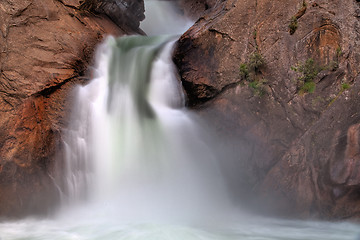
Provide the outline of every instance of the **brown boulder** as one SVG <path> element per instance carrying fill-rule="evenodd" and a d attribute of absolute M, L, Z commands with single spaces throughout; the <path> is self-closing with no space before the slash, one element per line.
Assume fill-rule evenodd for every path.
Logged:
<path fill-rule="evenodd" d="M 266 209 L 287 215 L 339 218 L 357 217 L 360 208 L 358 156 L 358 124 L 360 123 L 358 66 L 360 61 L 359 4 L 355 0 L 337 1 L 301 1 L 297 0 L 283 1 L 269 1 L 227 0 L 208 11 L 180 38 L 174 57 L 185 89 L 188 95 L 188 104 L 194 108 L 217 129 L 218 133 L 226 140 L 221 141 L 233 156 L 220 156 L 225 163 L 225 169 L 233 190 L 238 191 L 240 196 L 244 197 L 246 193 L 260 200 L 256 207 L 262 206 Z M 304 82 L 315 70 L 307 65 L 308 75 L 292 70 L 292 67 L 300 66 L 310 58 L 318 67 L 319 73 L 310 79 L 316 86 L 315 90 L 303 90 Z M 246 76 L 239 71 L 240 64 L 249 64 L 256 55 L 261 55 L 265 62 Z"/>

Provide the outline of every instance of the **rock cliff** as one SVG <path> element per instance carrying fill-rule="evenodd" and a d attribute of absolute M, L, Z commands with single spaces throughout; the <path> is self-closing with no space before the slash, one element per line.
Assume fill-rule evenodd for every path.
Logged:
<path fill-rule="evenodd" d="M 232 188 L 243 198 L 249 194 L 258 200 L 256 207 L 290 216 L 336 218 L 340 219 L 360 216 L 360 154 L 359 136 L 360 116 L 360 78 L 359 74 L 360 52 L 360 3 L 354 0 L 337 1 L 333 0 L 280 0 L 276 1 L 262 0 L 227 0 L 216 2 L 212 7 L 205 11 L 193 27 L 180 38 L 174 59 L 179 69 L 183 85 L 188 95 L 188 105 L 195 109 L 216 128 L 219 135 L 224 138 L 220 142 L 230 151 L 222 156 L 225 166 L 232 166 L 224 169 L 229 177 Z M 231 151 L 236 152 L 235 156 L 229 157 Z"/>
<path fill-rule="evenodd" d="M 97 8 L 97 15 L 87 9 L 79 9 L 81 3 L 76 0 L 9 0 L 0 2 L 0 138 L 0 216 L 19 216 L 31 213 L 45 213 L 59 198 L 54 181 L 55 151 L 59 146 L 61 128 L 65 123 L 65 117 L 68 110 L 69 98 L 72 87 L 77 82 L 86 81 L 86 70 L 91 60 L 95 45 L 100 42 L 105 34 L 121 35 L 126 33 L 139 32 L 139 21 L 143 19 L 143 1 L 121 1 L 122 5 L 114 6 L 114 2 L 107 1 L 103 8 Z M 115 14 L 122 20 L 114 23 L 111 19 Z"/>

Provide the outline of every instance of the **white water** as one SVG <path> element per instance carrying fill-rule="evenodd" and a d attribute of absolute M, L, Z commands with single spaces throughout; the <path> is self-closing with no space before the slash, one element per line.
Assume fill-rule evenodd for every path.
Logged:
<path fill-rule="evenodd" d="M 0 223 L 0 240 L 19 240 L 64 239 L 88 240 L 92 239 L 147 240 L 237 239 L 248 240 L 355 240 L 360 234 L 359 225 L 351 223 L 337 223 L 267 219 L 246 214 L 232 207 L 227 195 L 211 146 L 206 145 L 201 125 L 184 107 L 184 97 L 170 58 L 173 42 L 165 43 L 169 37 L 137 38 L 132 37 L 123 39 L 110 39 L 99 48 L 94 80 L 86 86 L 79 87 L 71 124 L 65 132 L 65 145 L 67 174 L 65 178 L 63 193 L 64 208 L 54 216 L 46 219 L 35 219 L 31 218 L 20 221 Z M 151 69 L 150 83 L 147 77 L 147 68 Z"/>
<path fill-rule="evenodd" d="M 184 108 L 184 97 L 171 60 L 173 41 L 166 44 L 168 37 L 144 37 L 136 36 L 108 40 L 99 51 L 99 65 L 97 69 L 97 77 L 88 85 L 79 89 L 79 103 L 74 117 L 84 124 L 90 124 L 85 135 L 83 125 L 76 123 L 68 143 L 70 152 L 79 154 L 78 149 L 86 149 L 77 159 L 84 160 L 82 156 L 89 156 L 86 160 L 88 164 L 77 164 L 81 166 L 87 166 L 91 160 L 93 168 L 86 167 L 83 171 L 73 168 L 68 177 L 70 185 L 70 199 L 82 199 L 84 184 L 89 190 L 87 196 L 96 204 L 105 204 L 115 206 L 109 210 L 127 220 L 156 221 L 175 221 L 182 220 L 191 221 L 210 213 L 215 215 L 219 207 L 228 206 L 227 194 L 211 151 L 202 141 L 198 132 L 201 127 L 197 125 Z M 152 68 L 150 80 L 144 73 L 148 67 Z M 161 49 L 160 53 L 152 64 L 153 53 Z M 68 160 L 73 161 L 76 156 Z"/>
<path fill-rule="evenodd" d="M 180 11 L 176 9 L 176 7 L 171 1 L 167 1 L 147 0 L 145 3 L 146 10 L 145 13 L 146 17 L 145 21 L 142 21 L 140 27 L 149 35 L 160 35 L 165 33 L 168 34 L 180 34 L 186 31 L 194 23 L 185 17 L 186 16 L 181 15 Z"/>

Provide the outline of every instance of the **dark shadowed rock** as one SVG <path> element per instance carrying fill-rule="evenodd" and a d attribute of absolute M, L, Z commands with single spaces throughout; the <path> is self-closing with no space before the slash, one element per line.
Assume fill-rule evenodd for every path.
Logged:
<path fill-rule="evenodd" d="M 124 30 L 130 33 L 134 32 L 139 33 L 144 33 L 139 29 L 140 21 L 145 20 L 144 10 L 144 0 L 82 0 L 79 9 L 99 14 L 103 14 L 107 16 L 117 25 Z"/>
<path fill-rule="evenodd" d="M 282 1 L 267 1 L 228 0 L 219 3 L 210 11 L 206 11 L 193 27 L 180 38 L 174 57 L 180 73 L 184 88 L 188 94 L 188 105 L 198 110 L 217 130 L 227 140 L 220 143 L 235 151 L 235 156 L 229 157 L 225 154 L 222 159 L 227 165 L 236 166 L 231 169 L 224 169 L 231 180 L 231 186 L 238 191 L 240 196 L 251 193 L 259 202 L 256 207 L 263 206 L 268 210 L 287 215 L 335 218 L 359 217 L 360 204 L 359 159 L 359 137 L 360 111 L 359 102 L 360 24 L 358 16 L 359 4 L 355 0 L 337 1 L 302 1 L 298 0 Z M 302 65 L 311 58 L 320 71 L 312 80 L 316 86 L 315 91 L 310 94 L 303 88 L 303 73 L 294 71 L 292 67 Z M 256 54 L 261 55 L 265 63 L 248 75 L 240 72 L 240 63 L 249 65 Z"/>

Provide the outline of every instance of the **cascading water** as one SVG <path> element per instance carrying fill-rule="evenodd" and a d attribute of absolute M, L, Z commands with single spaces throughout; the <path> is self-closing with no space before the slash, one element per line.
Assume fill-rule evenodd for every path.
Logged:
<path fill-rule="evenodd" d="M 247 215 L 234 210 L 229 201 L 224 184 L 214 156 L 213 148 L 205 143 L 204 138 L 205 134 L 198 120 L 184 108 L 184 97 L 171 60 L 171 54 L 175 38 L 170 36 L 155 36 L 151 37 L 131 36 L 118 39 L 110 38 L 99 47 L 93 81 L 86 86 L 79 87 L 70 126 L 65 131 L 64 141 L 66 174 L 63 182 L 59 183 L 65 205 L 56 216 L 46 219 L 26 219 L 21 221 L 0 223 L 0 240 L 80 239 L 175 240 L 209 239 L 274 240 L 280 239 L 297 240 L 354 240 L 359 232 L 359 225 L 348 223 L 311 222 L 268 219 Z M 162 4 L 169 10 L 172 3 L 151 1 L 152 8 Z M 153 35 L 157 34 L 148 23 L 144 28 Z M 181 27 L 189 22 L 183 17 Z"/>
<path fill-rule="evenodd" d="M 77 95 L 79 96 L 74 115 L 74 119 L 68 134 L 66 145 L 67 187 L 65 194 L 70 194 L 71 199 L 82 197 L 85 189 L 91 190 L 86 195 L 92 194 L 96 200 L 108 203 L 115 200 L 118 207 L 111 209 L 122 216 L 153 219 L 159 217 L 160 219 L 185 218 L 203 216 L 228 203 L 220 175 L 213 154 L 199 137 L 199 128 L 184 108 L 184 98 L 171 58 L 174 41 L 170 41 L 173 37 L 166 36 L 154 37 L 130 36 L 117 39 L 109 38 L 100 50 L 100 62 L 98 68 L 98 77 L 85 87 L 79 87 Z"/>

